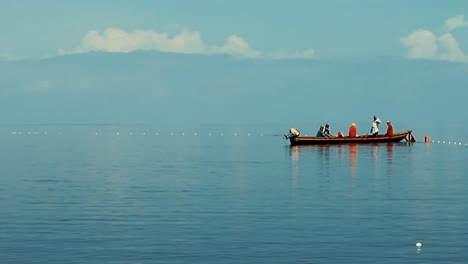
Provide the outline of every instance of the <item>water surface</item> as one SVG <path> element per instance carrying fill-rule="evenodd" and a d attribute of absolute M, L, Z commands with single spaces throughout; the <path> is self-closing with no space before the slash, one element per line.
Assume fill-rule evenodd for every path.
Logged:
<path fill-rule="evenodd" d="M 288 127 L 279 125 L 251 126 L 246 125 L 148 126 L 57 126 L 0 126 L 0 179 L 0 205 L 2 209 L 0 220 L 0 263 L 467 263 L 468 234 L 465 230 L 468 223 L 467 168 L 468 148 L 461 139 L 437 134 L 436 130 L 424 129 L 445 143 L 388 144 L 290 147 L 280 136 Z M 414 244 L 420 240 L 424 246 L 419 251 Z M 425 133 L 416 136 L 420 142 Z"/>

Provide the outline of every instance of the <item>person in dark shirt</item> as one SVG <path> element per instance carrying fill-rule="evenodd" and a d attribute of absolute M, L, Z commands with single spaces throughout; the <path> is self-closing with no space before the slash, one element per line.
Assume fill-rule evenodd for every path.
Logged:
<path fill-rule="evenodd" d="M 331 132 L 330 134 L 330 129 L 329 124 L 326 124 L 324 130 L 324 136 L 327 137 L 332 137 Z"/>
<path fill-rule="evenodd" d="M 316 135 L 316 137 L 325 137 L 324 132 L 324 127 L 322 126 L 321 125 Z"/>

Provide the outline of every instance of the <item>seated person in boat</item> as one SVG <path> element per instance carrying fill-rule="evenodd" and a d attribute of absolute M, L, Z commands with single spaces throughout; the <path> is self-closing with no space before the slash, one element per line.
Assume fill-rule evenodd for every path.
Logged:
<path fill-rule="evenodd" d="M 391 122 L 389 121 L 385 122 L 387 123 L 387 130 L 385 136 L 393 136 L 394 132 L 393 126 Z"/>
<path fill-rule="evenodd" d="M 326 124 L 324 130 L 324 136 L 327 137 L 333 137 L 330 132 L 330 129 L 329 124 Z"/>
<path fill-rule="evenodd" d="M 316 135 L 316 137 L 325 137 L 324 132 L 324 127 L 322 126 L 321 125 Z"/>
<path fill-rule="evenodd" d="M 357 135 L 357 127 L 355 123 L 352 123 L 350 127 L 349 126 L 348 135 L 350 137 L 356 137 Z"/>

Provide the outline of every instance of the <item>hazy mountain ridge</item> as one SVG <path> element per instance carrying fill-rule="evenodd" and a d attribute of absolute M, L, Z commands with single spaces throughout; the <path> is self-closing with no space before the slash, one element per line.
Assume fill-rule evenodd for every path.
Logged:
<path fill-rule="evenodd" d="M 126 122 L 137 120 L 143 122 L 156 121 L 222 121 L 231 120 L 240 122 L 285 121 L 323 118 L 327 120 L 347 119 L 355 115 L 361 116 L 386 113 L 392 116 L 444 118 L 447 114 L 463 117 L 457 110 L 464 102 L 465 88 L 468 83 L 468 64 L 433 61 L 412 61 L 396 59 L 357 61 L 281 60 L 248 60 L 219 55 L 212 56 L 147 52 L 130 53 L 93 53 L 64 56 L 40 60 L 0 62 L 0 88 L 3 110 L 8 112 L 8 106 L 18 109 L 14 113 L 3 118 L 4 122 L 52 120 L 75 120 L 79 122 L 107 121 Z"/>

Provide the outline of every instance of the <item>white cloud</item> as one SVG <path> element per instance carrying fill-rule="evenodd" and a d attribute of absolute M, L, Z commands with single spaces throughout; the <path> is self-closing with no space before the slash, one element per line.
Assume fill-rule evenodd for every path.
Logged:
<path fill-rule="evenodd" d="M 133 32 L 127 32 L 123 30 L 112 28 L 108 28 L 102 35 L 98 32 L 94 30 L 88 31 L 83 38 L 79 47 L 72 51 L 68 52 L 62 50 L 61 53 L 81 53 L 94 51 L 111 52 L 130 52 L 138 50 L 156 50 L 165 52 L 188 53 L 204 53 L 205 46 L 198 31 L 184 31 L 171 38 L 165 33 L 160 33 L 152 31 L 147 31 L 137 30 Z"/>
<path fill-rule="evenodd" d="M 412 59 L 426 59 L 461 62 L 468 62 L 468 58 L 461 49 L 459 43 L 451 33 L 445 33 L 441 36 L 437 36 L 431 31 L 422 29 L 418 29 L 405 37 L 400 38 L 400 42 L 408 48 L 408 51 L 406 57 Z M 463 16 L 459 16 L 448 19 L 445 23 L 448 30 L 453 30 L 459 27 L 468 25 Z"/>
<path fill-rule="evenodd" d="M 453 36 L 452 34 L 448 33 L 447 33 L 439 37 L 438 41 L 441 47 L 440 58 L 440 59 L 444 60 L 453 61 L 464 61 L 468 62 L 468 57 L 464 55 L 463 51 L 461 50 L 459 45 L 457 41 Z"/>
<path fill-rule="evenodd" d="M 448 30 L 451 31 L 455 29 L 460 27 L 464 27 L 468 26 L 468 21 L 465 21 L 464 19 L 464 15 L 459 15 L 452 18 L 450 18 L 445 21 L 445 25 Z"/>
<path fill-rule="evenodd" d="M 213 50 L 217 53 L 224 53 L 231 54 L 231 55 L 244 57 L 251 58 L 255 58 L 260 56 L 262 52 L 255 50 L 251 49 L 246 41 L 242 38 L 236 35 L 231 35 L 227 40 L 224 46 L 220 47 L 215 47 Z"/>
<path fill-rule="evenodd" d="M 171 37 L 166 33 L 160 33 L 153 31 L 148 31 L 138 30 L 131 32 L 127 32 L 121 29 L 109 28 L 101 34 L 98 31 L 92 30 L 86 33 L 81 42 L 80 46 L 73 50 L 65 50 L 61 49 L 57 52 L 61 55 L 66 54 L 84 53 L 96 51 L 105 52 L 131 52 L 141 50 L 193 54 L 227 54 L 238 57 L 251 58 L 266 58 L 273 59 L 296 58 L 303 58 L 310 59 L 314 58 L 315 53 L 313 49 L 295 52 L 282 52 L 269 55 L 265 54 L 258 50 L 251 48 L 247 41 L 238 35 L 230 35 L 222 46 L 210 45 L 205 44 L 201 36 L 201 33 L 197 31 L 191 31 L 185 30 Z"/>
<path fill-rule="evenodd" d="M 438 50 L 436 40 L 436 36 L 432 32 L 427 30 L 419 29 L 408 36 L 400 39 L 401 43 L 408 47 L 409 49 L 407 56 L 408 58 L 419 59 L 431 59 L 436 58 Z"/>

